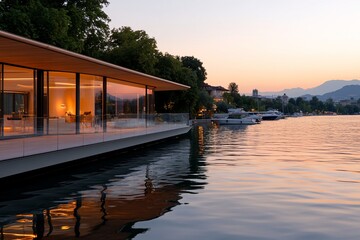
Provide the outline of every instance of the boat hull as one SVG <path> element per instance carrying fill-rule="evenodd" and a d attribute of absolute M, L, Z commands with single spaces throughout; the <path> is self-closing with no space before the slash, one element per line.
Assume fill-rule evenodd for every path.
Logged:
<path fill-rule="evenodd" d="M 258 123 L 253 119 L 213 119 L 212 121 L 217 124 L 220 125 L 254 125 Z"/>
<path fill-rule="evenodd" d="M 273 115 L 269 116 L 264 116 L 263 114 L 262 119 L 262 120 L 266 120 L 264 121 L 271 120 L 276 120 L 280 119 L 280 117 L 276 115 L 277 116 Z"/>

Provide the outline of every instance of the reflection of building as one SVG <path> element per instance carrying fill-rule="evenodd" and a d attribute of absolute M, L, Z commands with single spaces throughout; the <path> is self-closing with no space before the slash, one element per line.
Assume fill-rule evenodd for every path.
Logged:
<path fill-rule="evenodd" d="M 212 86 L 208 84 L 204 83 L 203 88 L 203 89 L 207 91 L 210 96 L 213 97 L 215 102 L 218 102 L 223 100 L 223 95 L 224 93 L 229 91 L 229 90 L 224 88 L 220 86 Z"/>
<path fill-rule="evenodd" d="M 161 216 L 180 204 L 181 195 L 186 191 L 195 192 L 204 187 L 206 176 L 202 173 L 206 169 L 196 161 L 189 161 L 192 145 L 190 140 L 185 138 L 160 149 L 146 151 L 144 155 L 136 154 L 129 154 L 125 156 L 130 160 L 125 163 L 107 161 L 106 167 L 99 161 L 94 163 L 91 169 L 85 169 L 70 170 L 67 177 L 61 176 L 61 184 L 58 183 L 59 179 L 50 179 L 43 184 L 26 186 L 22 185 L 14 191 L 7 189 L 2 193 L 7 193 L 0 201 L 0 227 L 4 226 L 3 231 L 7 239 L 32 239 L 42 232 L 45 239 L 73 239 L 77 236 L 87 239 L 130 239 L 140 233 L 145 232 L 147 228 L 136 228 L 135 223 L 150 220 Z M 37 234 L 32 230 L 37 228 Z"/>
<path fill-rule="evenodd" d="M 156 124 L 149 117 L 154 111 L 154 93 L 158 91 L 179 90 L 187 90 L 187 86 L 124 68 L 95 59 L 4 32 L 0 31 L 0 136 L 2 153 L 0 159 L 15 158 L 44 153 L 42 149 L 46 151 L 52 151 L 79 146 L 79 143 L 70 143 L 76 139 L 83 139 L 81 145 L 93 144 L 110 140 L 115 140 L 118 136 L 107 139 L 95 134 L 101 132 L 110 132 L 126 125 L 133 127 L 148 127 L 150 123 Z M 63 144 L 49 136 L 69 136 Z M 25 144 L 20 141 L 13 141 L 20 137 L 27 136 Z M 80 152 L 84 152 L 84 148 L 68 154 L 73 157 Z M 9 150 L 7 146 L 12 146 L 15 152 L 7 153 L 2 150 Z M 27 165 L 37 165 L 29 160 Z M 83 134 L 94 134 L 85 138 Z M 38 136 L 48 136 L 48 138 L 42 138 Z M 119 147 L 114 146 L 111 150 Z M 46 166 L 52 165 L 47 162 Z M 150 141 L 166 136 L 159 137 Z"/>

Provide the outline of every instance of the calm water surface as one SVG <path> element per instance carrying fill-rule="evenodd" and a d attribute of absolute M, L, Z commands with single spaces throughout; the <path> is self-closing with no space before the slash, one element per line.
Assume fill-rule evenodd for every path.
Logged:
<path fill-rule="evenodd" d="M 51 174 L 36 182 L 27 182 L 17 188 L 1 185 L 0 206 L 1 239 L 51 239 L 172 239 L 244 239 L 249 240 L 282 239 L 339 240 L 360 239 L 360 116 L 325 116 L 314 117 L 290 118 L 278 121 L 267 121 L 255 126 L 221 126 L 203 125 L 195 126 L 190 137 L 160 145 L 144 150 L 105 158 L 67 171 L 59 176 Z"/>

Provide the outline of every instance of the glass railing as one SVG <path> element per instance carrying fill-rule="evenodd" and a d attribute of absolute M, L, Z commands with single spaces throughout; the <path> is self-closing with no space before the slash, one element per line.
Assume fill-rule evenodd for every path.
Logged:
<path fill-rule="evenodd" d="M 142 115 L 132 114 L 111 115 L 103 116 L 80 116 L 71 118 L 63 117 L 39 118 L 31 117 L 21 118 L 14 120 L 10 119 L 0 119 L 1 134 L 0 139 L 0 160 L 59 150 L 69 148 L 104 142 L 129 137 L 138 136 L 170 130 L 188 126 L 189 122 L 188 113 L 170 114 L 164 114 L 159 114 Z"/>

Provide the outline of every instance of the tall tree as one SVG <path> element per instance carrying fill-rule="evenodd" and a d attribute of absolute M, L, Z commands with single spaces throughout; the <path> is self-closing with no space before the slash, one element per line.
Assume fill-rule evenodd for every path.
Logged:
<path fill-rule="evenodd" d="M 103 10 L 103 8 L 109 5 L 108 0 L 64 0 L 64 5 L 66 9 L 71 20 L 71 24 L 69 30 L 68 36 L 75 37 L 74 41 L 79 40 L 83 43 L 82 53 L 93 57 L 99 57 L 99 54 L 104 50 L 106 46 L 106 42 L 109 35 L 110 31 L 108 24 L 111 20 Z M 52 0 L 48 0 L 49 2 L 53 2 Z"/>
<path fill-rule="evenodd" d="M 229 93 L 233 96 L 234 96 L 240 93 L 239 92 L 238 86 L 235 82 L 231 82 L 228 87 Z"/>
<path fill-rule="evenodd" d="M 198 88 L 201 88 L 203 85 L 207 75 L 206 69 L 204 67 L 202 62 L 198 59 L 192 56 L 183 56 L 185 57 L 181 57 L 181 61 L 184 67 L 186 67 L 194 71 L 197 77 L 197 84 Z"/>
<path fill-rule="evenodd" d="M 186 91 L 182 91 L 160 92 L 156 94 L 156 107 L 158 112 L 188 112 L 192 114 L 196 113 L 199 107 L 199 90 L 197 86 L 197 76 L 194 71 L 189 68 L 184 67 L 179 57 L 176 57 L 169 54 L 158 54 L 158 61 L 156 65 L 156 76 L 163 78 L 183 84 L 192 87 Z"/>
<path fill-rule="evenodd" d="M 98 50 L 103 48 L 109 31 L 108 23 L 110 20 L 102 8 L 108 4 L 108 0 L 92 0 L 90 1 L 82 0 L 3 0 L 0 3 L 0 29 L 6 31 L 46 43 L 77 52 L 93 56 Z"/>
<path fill-rule="evenodd" d="M 109 41 L 108 48 L 103 58 L 108 61 L 112 63 L 149 74 L 155 74 L 155 65 L 157 62 L 158 51 L 155 38 L 150 38 L 146 32 L 142 30 L 138 30 L 134 31 L 129 27 L 122 27 L 117 29 L 112 29 Z"/>

